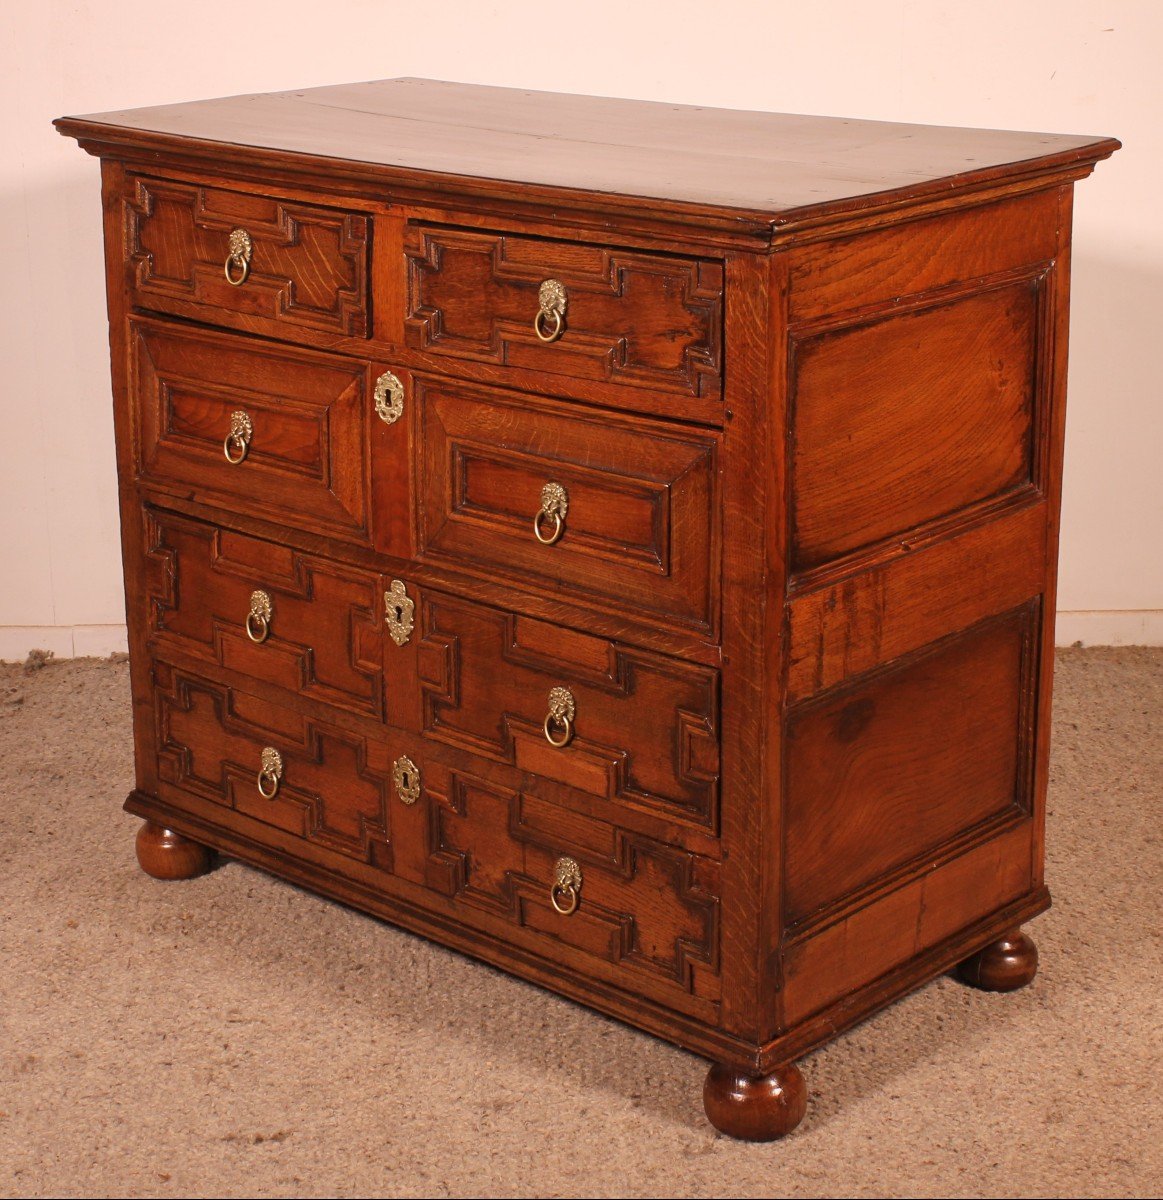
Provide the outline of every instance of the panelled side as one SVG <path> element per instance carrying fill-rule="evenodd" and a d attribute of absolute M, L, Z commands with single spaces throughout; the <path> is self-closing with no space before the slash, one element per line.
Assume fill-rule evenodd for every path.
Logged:
<path fill-rule="evenodd" d="M 868 1011 L 878 981 L 895 972 L 943 969 L 942 949 L 975 927 L 986 941 L 1000 915 L 1043 907 L 1039 831 L 1044 807 L 1049 647 L 1060 471 L 1064 313 L 1062 254 L 1069 240 L 1060 188 L 789 251 L 787 472 L 789 535 L 783 721 L 781 923 L 783 984 L 777 1034 L 839 1009 Z"/>

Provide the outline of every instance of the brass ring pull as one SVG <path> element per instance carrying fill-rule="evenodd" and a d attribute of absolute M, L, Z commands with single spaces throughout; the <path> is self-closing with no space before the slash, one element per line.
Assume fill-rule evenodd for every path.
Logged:
<path fill-rule="evenodd" d="M 263 749 L 261 755 L 261 768 L 257 776 L 257 787 L 260 794 L 264 799 L 273 800 L 279 791 L 283 770 L 283 762 L 280 754 L 275 748 L 267 746 Z"/>
<path fill-rule="evenodd" d="M 233 286 L 241 286 L 248 278 L 253 245 L 250 235 L 244 229 L 236 228 L 229 234 L 229 252 L 224 265 L 225 279 Z"/>
<path fill-rule="evenodd" d="M 270 622 L 272 614 L 272 602 L 269 594 L 261 590 L 256 590 L 251 594 L 249 610 L 245 620 L 245 630 L 250 640 L 257 644 L 263 643 L 268 638 L 270 631 Z"/>
<path fill-rule="evenodd" d="M 564 330 L 564 318 L 567 302 L 567 296 L 565 286 L 555 279 L 546 279 L 539 287 L 539 309 L 533 321 L 534 330 L 539 340 L 546 344 L 558 341 Z M 546 322 L 552 320 L 552 326 L 546 331 Z"/>
<path fill-rule="evenodd" d="M 576 704 L 571 692 L 565 687 L 555 687 L 550 690 L 548 702 L 548 711 L 543 724 L 543 732 L 550 745 L 556 748 L 563 748 L 569 744 L 573 736 L 573 723 L 576 713 Z M 561 736 L 554 736 L 554 728 L 560 728 L 562 732 Z"/>
<path fill-rule="evenodd" d="M 555 878 L 550 894 L 551 903 L 556 911 L 564 916 L 572 915 L 578 908 L 582 883 L 582 873 L 579 864 L 571 857 L 560 857 L 555 864 Z"/>
<path fill-rule="evenodd" d="M 227 461 L 233 465 L 239 465 L 246 459 L 253 434 L 253 424 L 249 415 L 243 410 L 237 410 L 232 413 L 230 430 L 223 441 L 223 451 Z"/>
<path fill-rule="evenodd" d="M 543 488 L 541 494 L 541 506 L 533 521 L 533 527 L 536 538 L 542 545 L 551 546 L 560 540 L 564 530 L 565 519 L 568 509 L 568 494 L 565 488 L 559 484 L 550 481 Z M 543 523 L 548 520 L 553 520 L 552 531 L 547 535 L 542 532 Z"/>

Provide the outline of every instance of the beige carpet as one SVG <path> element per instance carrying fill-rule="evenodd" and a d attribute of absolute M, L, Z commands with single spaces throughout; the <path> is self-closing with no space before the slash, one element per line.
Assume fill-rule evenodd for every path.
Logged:
<path fill-rule="evenodd" d="M 176 1196 L 1016 1196 L 1157 1195 L 1163 1187 L 1161 907 L 1163 903 L 1163 650 L 1066 650 L 1059 661 L 1047 872 L 1057 906 L 1033 924 L 1043 968 L 1033 987 L 1007 997 L 984 995 L 943 978 L 803 1062 L 811 1094 L 806 1121 L 789 1141 L 756 1148 L 716 1136 L 701 1116 L 703 1062 L 654 1039 L 233 862 L 192 883 L 159 884 L 137 870 L 132 847 L 136 821 L 119 811 L 132 777 L 125 664 L 91 661 L 0 669 L 0 1185 L 3 1195 Z"/>

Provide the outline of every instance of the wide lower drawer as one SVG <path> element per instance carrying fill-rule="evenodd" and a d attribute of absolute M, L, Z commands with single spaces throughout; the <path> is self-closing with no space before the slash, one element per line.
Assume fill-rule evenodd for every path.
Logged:
<path fill-rule="evenodd" d="M 125 248 L 133 303 L 295 341 L 303 330 L 358 337 L 368 335 L 368 261 L 372 218 L 364 214 L 305 204 L 248 192 L 134 175 L 128 181 Z"/>
<path fill-rule="evenodd" d="M 718 671 L 643 651 L 616 642 L 426 589 L 420 592 L 417 649 L 421 728 L 428 738 L 511 765 L 535 780 L 537 788 L 552 780 L 604 803 L 602 812 L 619 814 L 632 810 L 717 831 L 719 774 Z"/>
<path fill-rule="evenodd" d="M 717 620 L 718 442 L 714 436 L 653 422 L 575 409 L 564 413 L 562 405 L 427 377 L 415 377 L 414 389 L 418 411 L 419 559 L 423 561 L 475 568 L 590 605 L 712 632 Z"/>
<path fill-rule="evenodd" d="M 361 542 L 368 542 L 368 476 L 365 419 L 371 405 L 370 366 L 361 362 L 154 321 L 133 319 L 130 324 L 131 368 L 139 476 L 146 482 L 239 512 L 294 523 L 306 529 Z"/>
<path fill-rule="evenodd" d="M 350 859 L 354 878 L 367 881 L 369 868 L 389 891 L 400 889 L 471 927 L 480 928 L 571 969 L 686 1009 L 703 1010 L 718 997 L 718 864 L 713 860 L 535 797 L 522 788 L 520 774 L 482 762 L 478 768 L 451 767 L 440 755 L 389 729 L 374 737 L 362 736 L 161 662 L 154 663 L 157 794 L 164 803 L 211 820 L 218 809 L 225 824 L 237 827 L 237 817 L 290 837 L 270 837 L 297 857 L 328 865 Z"/>
<path fill-rule="evenodd" d="M 151 648 L 165 657 L 193 658 L 277 687 L 291 694 L 379 720 L 385 715 L 381 589 L 379 577 L 295 550 L 148 507 L 146 514 L 146 619 Z"/>

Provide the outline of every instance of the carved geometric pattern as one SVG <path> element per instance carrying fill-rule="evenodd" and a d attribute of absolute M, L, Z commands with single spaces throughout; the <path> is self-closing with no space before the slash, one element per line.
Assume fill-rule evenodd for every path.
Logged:
<path fill-rule="evenodd" d="M 195 185 L 133 177 L 131 195 L 126 204 L 126 243 L 137 292 L 239 311 L 245 315 L 359 337 L 367 334 L 366 280 L 368 248 L 367 217 Z M 242 227 L 254 243 L 249 273 L 242 287 L 232 288 L 223 275 L 234 228 Z"/>
<path fill-rule="evenodd" d="M 720 263 L 610 250 L 605 248 L 414 225 L 407 230 L 405 245 L 410 264 L 407 333 L 412 346 L 478 360 L 697 396 L 717 395 L 720 387 L 723 276 Z M 541 283 L 549 276 L 562 282 L 568 298 L 564 334 L 551 345 L 542 345 L 533 329 Z"/>
<path fill-rule="evenodd" d="M 712 863 L 684 850 L 573 813 L 563 822 L 564 811 L 529 795 L 454 772 L 449 796 L 441 799 L 434 818 L 432 859 L 444 871 L 440 889 L 467 903 L 529 929 L 539 930 L 617 965 L 629 966 L 676 983 L 683 991 L 692 991 L 694 965 L 718 971 L 718 909 Z M 584 874 L 577 911 L 565 918 L 553 912 L 550 896 L 557 862 L 563 854 L 576 859 Z M 557 831 L 568 823 L 569 841 Z"/>
<path fill-rule="evenodd" d="M 256 515 L 293 520 L 296 526 L 366 541 L 368 472 L 362 455 L 367 367 L 357 362 L 285 346 L 262 344 L 210 331 L 134 318 L 131 329 L 138 468 L 149 483 L 168 489 L 195 489 L 196 499 Z M 244 464 L 231 466 L 223 455 L 223 439 L 229 431 L 231 412 L 243 405 L 252 420 L 253 435 Z"/>
<path fill-rule="evenodd" d="M 566 589 L 582 604 L 611 605 L 710 632 L 715 625 L 719 538 L 717 443 L 712 434 L 684 429 L 616 425 L 577 405 L 568 412 L 447 380 L 415 381 L 422 494 L 418 506 L 418 559 L 442 564 L 470 562 L 489 571 L 516 576 L 524 587 L 534 577 L 560 592 Z M 532 527 L 546 482 L 556 482 L 568 491 L 569 504 L 560 539 L 550 550 L 539 543 Z M 542 536 L 551 536 L 554 522 L 541 520 Z"/>
<path fill-rule="evenodd" d="M 147 628 L 154 645 L 173 655 L 212 663 L 323 703 L 377 719 L 383 716 L 382 642 L 377 611 L 377 577 L 287 548 L 147 508 L 146 521 Z M 245 634 L 250 592 L 260 585 L 274 598 L 274 612 L 267 639 L 257 646 Z"/>
<path fill-rule="evenodd" d="M 161 781 L 367 863 L 390 864 L 388 805 L 391 789 L 387 749 L 378 743 L 183 672 L 159 661 L 154 668 L 158 763 Z M 276 747 L 283 761 L 283 774 L 275 799 L 263 798 L 255 784 L 264 748 L 268 745 Z"/>
<path fill-rule="evenodd" d="M 606 640 L 428 591 L 421 602 L 421 687 L 423 694 L 423 730 L 427 736 L 622 804 L 669 815 L 713 829 L 718 825 L 718 674 L 710 668 L 671 660 Z M 574 735 L 567 748 L 557 750 L 547 744 L 542 729 L 549 689 L 566 683 L 577 702 Z"/>

